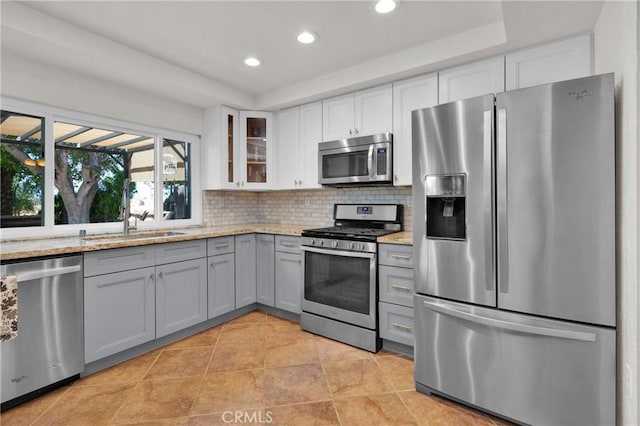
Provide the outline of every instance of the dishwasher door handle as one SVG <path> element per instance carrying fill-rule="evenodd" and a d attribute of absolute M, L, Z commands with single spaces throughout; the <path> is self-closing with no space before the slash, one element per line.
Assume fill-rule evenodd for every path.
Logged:
<path fill-rule="evenodd" d="M 39 270 L 16 274 L 18 282 L 22 282 L 40 279 L 55 276 L 72 273 L 79 272 L 82 270 L 81 265 L 75 265 L 73 266 L 62 267 L 56 268 Z"/>

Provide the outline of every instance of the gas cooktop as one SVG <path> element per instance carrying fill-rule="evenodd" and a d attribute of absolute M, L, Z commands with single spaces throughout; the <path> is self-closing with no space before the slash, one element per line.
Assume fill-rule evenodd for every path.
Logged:
<path fill-rule="evenodd" d="M 336 226 L 331 227 L 304 230 L 301 236 L 326 238 L 345 239 L 350 239 L 354 240 L 375 242 L 378 237 L 399 231 L 395 230 L 370 228 L 350 227 Z"/>

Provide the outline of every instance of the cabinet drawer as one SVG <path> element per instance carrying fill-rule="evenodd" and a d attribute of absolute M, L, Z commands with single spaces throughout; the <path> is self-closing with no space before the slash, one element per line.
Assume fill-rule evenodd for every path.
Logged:
<path fill-rule="evenodd" d="M 413 269 L 385 266 L 379 266 L 379 293 L 380 301 L 398 304 L 409 307 L 413 307 L 413 298 L 414 284 Z"/>
<path fill-rule="evenodd" d="M 233 235 L 228 237 L 224 237 L 214 238 L 208 239 L 207 244 L 207 252 L 208 256 L 212 256 L 216 255 L 232 253 L 235 251 L 235 240 Z"/>
<path fill-rule="evenodd" d="M 395 305 L 383 302 L 379 302 L 380 337 L 392 341 L 414 347 L 414 327 L 413 308 Z"/>
<path fill-rule="evenodd" d="M 297 254 L 301 253 L 300 248 L 300 237 L 290 236 L 276 235 L 275 240 L 275 250 L 279 252 L 285 252 Z"/>
<path fill-rule="evenodd" d="M 378 262 L 380 265 L 397 266 L 409 268 L 413 268 L 414 264 L 413 257 L 413 247 L 405 245 L 385 244 L 380 244 L 379 249 L 379 258 Z"/>
<path fill-rule="evenodd" d="M 155 255 L 156 265 L 171 263 L 206 257 L 206 240 L 192 240 L 190 241 L 185 241 L 161 244 L 157 245 Z"/>
<path fill-rule="evenodd" d="M 84 253 L 84 277 L 99 275 L 153 266 L 155 265 L 155 249 L 153 245 L 141 246 L 112 249 Z"/>

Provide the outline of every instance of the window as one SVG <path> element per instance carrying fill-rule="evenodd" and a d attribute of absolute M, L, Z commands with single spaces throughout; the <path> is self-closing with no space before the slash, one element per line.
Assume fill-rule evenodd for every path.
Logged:
<path fill-rule="evenodd" d="M 44 200 L 44 168 L 45 164 L 44 147 L 44 118 L 7 111 L 1 111 L 0 123 L 1 142 L 0 151 L 0 193 L 1 197 L 0 206 L 0 224 L 1 228 L 12 227 L 19 227 L 42 226 L 44 218 L 43 212 Z"/>
<path fill-rule="evenodd" d="M 104 119 L 109 124 L 101 125 L 92 117 L 78 113 L 78 118 L 66 111 L 57 118 L 57 111 L 42 107 L 42 114 L 30 114 L 34 109 L 30 106 L 23 110 L 3 111 L 1 124 L 2 142 L 0 150 L 2 213 L 0 219 L 0 228 L 20 227 L 25 231 L 17 231 L 9 235 L 36 234 L 37 227 L 52 231 L 56 229 L 93 229 L 97 232 L 118 229 L 124 219 L 123 195 L 125 182 L 129 182 L 130 204 L 130 223 L 136 222 L 140 229 L 158 227 L 179 221 L 186 225 L 196 224 L 200 214 L 194 214 L 194 205 L 199 208 L 199 198 L 194 198 L 192 153 L 197 138 L 179 133 L 154 130 L 142 126 L 137 130 L 129 124 L 119 125 L 117 121 Z"/>
<path fill-rule="evenodd" d="M 191 172 L 190 167 L 190 144 L 173 140 L 164 139 L 162 160 L 163 168 L 162 172 L 163 180 L 163 218 L 167 220 L 182 219 L 187 219 L 191 217 L 191 181 L 190 176 Z"/>
<path fill-rule="evenodd" d="M 131 179 L 131 193 L 139 198 L 131 197 L 131 214 L 142 220 L 153 219 L 154 145 L 154 138 L 147 136 L 61 122 L 56 122 L 54 126 L 55 148 L 55 224 L 72 224 L 123 221 L 121 208 L 125 177 Z M 139 175 L 133 176 L 133 163 L 143 172 Z"/>

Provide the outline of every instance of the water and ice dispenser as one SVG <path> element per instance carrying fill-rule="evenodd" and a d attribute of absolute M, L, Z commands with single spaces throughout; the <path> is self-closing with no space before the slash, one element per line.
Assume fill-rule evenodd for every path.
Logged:
<path fill-rule="evenodd" d="M 447 175 L 430 175 L 426 176 L 426 235 L 428 239 L 439 239 L 462 240 L 466 239 L 466 174 L 449 174 Z"/>

